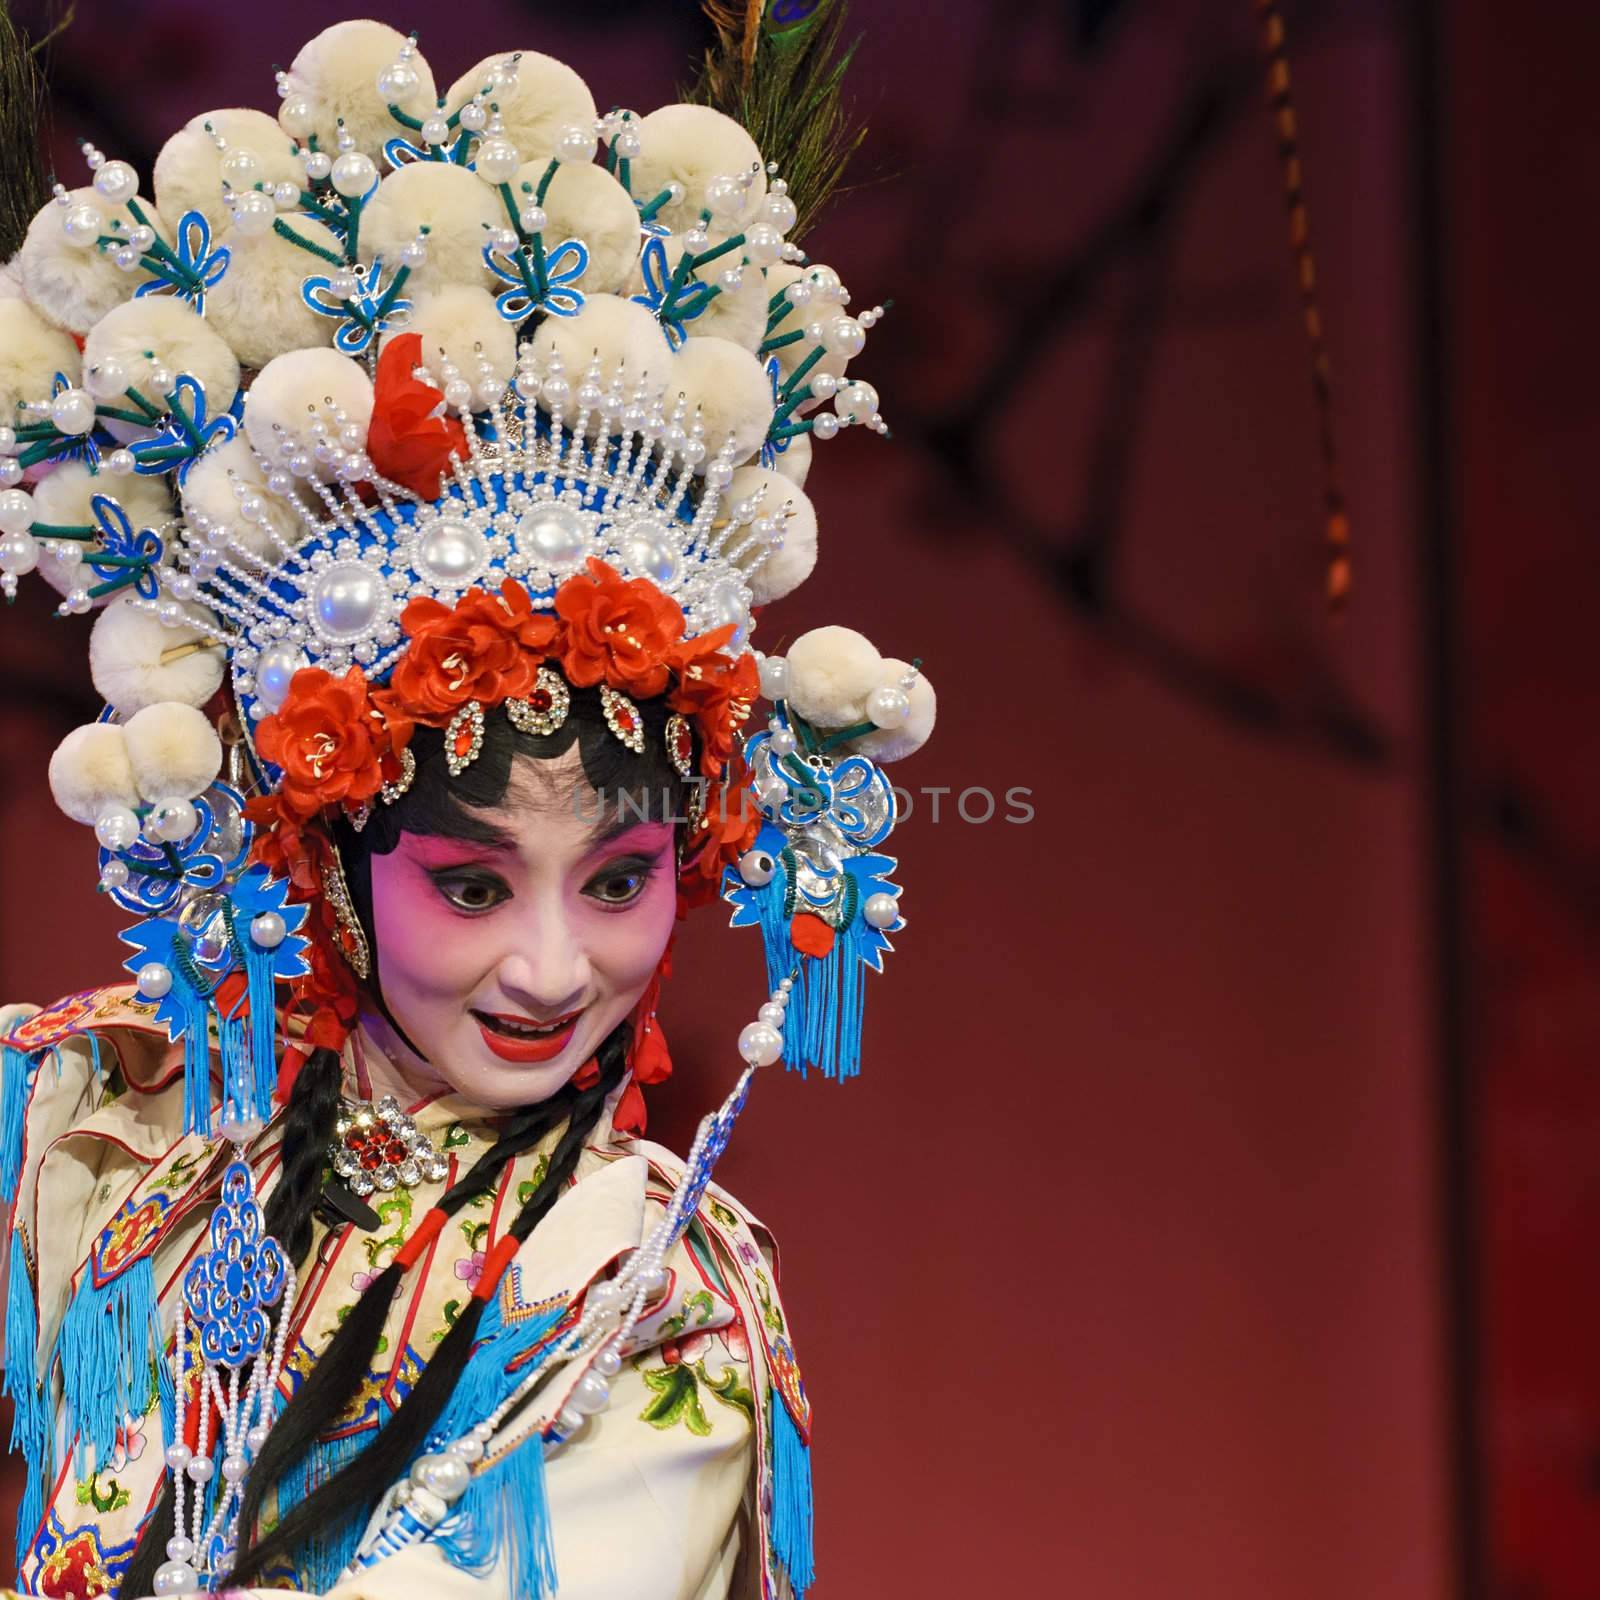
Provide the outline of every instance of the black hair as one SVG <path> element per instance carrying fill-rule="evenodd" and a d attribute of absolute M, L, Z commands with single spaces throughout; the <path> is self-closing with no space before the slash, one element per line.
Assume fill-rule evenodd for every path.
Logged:
<path fill-rule="evenodd" d="M 599 689 L 573 689 L 567 719 L 549 736 L 516 729 L 502 709 L 488 711 L 478 757 L 459 774 L 450 775 L 441 732 L 418 727 L 410 744 L 416 768 L 409 789 L 392 805 L 378 804 L 361 831 L 341 819 L 333 827 L 354 906 L 374 958 L 367 995 L 398 1030 L 381 996 L 379 943 L 372 922 L 371 857 L 392 852 L 405 832 L 492 842 L 499 836 L 482 814 L 505 803 L 517 756 L 554 761 L 577 744 L 582 775 L 594 794 L 574 793 L 573 802 L 596 828 L 637 820 L 682 821 L 688 791 L 665 749 L 667 709 L 660 700 L 636 702 L 645 747 L 631 751 L 608 725 Z M 364 1451 L 283 1515 L 271 1531 L 257 1540 L 254 1528 L 269 1490 L 316 1443 L 317 1435 L 346 1409 L 367 1374 L 404 1269 L 392 1263 L 363 1292 L 270 1431 L 245 1481 L 234 1562 L 225 1584 L 248 1587 L 314 1537 L 321 1540 L 350 1518 L 365 1521 L 386 1489 L 404 1471 L 442 1410 L 470 1354 L 485 1302 L 471 1297 L 404 1400 Z M 543 1178 L 510 1225 L 512 1236 L 525 1240 L 569 1181 L 607 1098 L 624 1076 L 632 1037 L 626 1022 L 611 1033 L 598 1049 L 599 1078 L 586 1090 L 569 1083 L 553 1097 L 511 1114 L 490 1149 L 435 1204 L 449 1215 L 493 1187 L 510 1161 L 562 1127 Z M 264 1221 L 299 1265 L 311 1243 L 311 1224 L 339 1102 L 339 1057 L 319 1050 L 300 1072 L 287 1110 L 282 1175 L 266 1205 Z M 173 1528 L 170 1480 L 120 1586 L 124 1596 L 147 1594 Z"/>

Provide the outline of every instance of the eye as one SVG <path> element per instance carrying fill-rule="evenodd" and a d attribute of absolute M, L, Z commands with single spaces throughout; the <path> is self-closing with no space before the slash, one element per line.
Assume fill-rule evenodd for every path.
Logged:
<path fill-rule="evenodd" d="M 630 858 L 610 864 L 592 879 L 585 888 L 585 893 L 605 905 L 614 907 L 625 906 L 638 899 L 650 880 L 655 863 L 637 858 Z"/>
<path fill-rule="evenodd" d="M 446 901 L 457 910 L 471 914 L 479 914 L 492 910 L 510 897 L 510 891 L 501 880 L 490 874 L 457 872 L 434 875 L 434 885 Z"/>

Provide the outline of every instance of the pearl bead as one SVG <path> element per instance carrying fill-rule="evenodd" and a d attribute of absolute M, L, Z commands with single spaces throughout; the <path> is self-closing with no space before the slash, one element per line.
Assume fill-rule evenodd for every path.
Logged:
<path fill-rule="evenodd" d="M 257 698 L 270 710 L 275 711 L 281 706 L 288 693 L 295 673 L 309 664 L 305 654 L 289 645 L 275 645 L 258 658 L 255 674 Z"/>
<path fill-rule="evenodd" d="M 449 381 L 444 387 L 443 393 L 446 404 L 456 410 L 469 409 L 473 396 L 472 386 L 463 379 L 457 378 Z"/>
<path fill-rule="evenodd" d="M 564 1406 L 557 1415 L 556 1426 L 564 1436 L 569 1436 L 577 1432 L 584 1424 L 586 1420 L 584 1414 L 569 1406 Z"/>
<path fill-rule="evenodd" d="M 444 116 L 436 114 L 424 120 L 420 133 L 422 138 L 426 144 L 436 146 L 445 144 L 451 137 L 448 121 Z"/>
<path fill-rule="evenodd" d="M 647 1296 L 654 1296 L 659 1294 L 666 1288 L 669 1281 L 669 1272 L 663 1267 L 657 1264 L 640 1274 L 638 1284 L 644 1289 Z"/>
<path fill-rule="evenodd" d="M 28 532 L 8 533 L 0 538 L 0 572 L 21 576 L 35 570 L 39 557 L 38 541 Z"/>
<path fill-rule="evenodd" d="M 62 232 L 68 244 L 81 249 L 87 249 L 95 245 L 105 227 L 105 221 L 98 207 L 90 203 L 83 203 L 68 210 L 62 221 Z"/>
<path fill-rule="evenodd" d="M 566 1402 L 574 1409 L 587 1415 L 598 1413 L 606 1407 L 610 1396 L 609 1384 L 603 1376 L 591 1369 L 582 1376 Z"/>
<path fill-rule="evenodd" d="M 738 863 L 738 870 L 743 882 L 752 887 L 761 887 L 770 882 L 776 870 L 776 862 L 770 853 L 761 849 L 752 849 L 743 854 Z"/>
<path fill-rule="evenodd" d="M 268 911 L 255 916 L 250 925 L 250 934 L 254 944 L 263 949 L 274 949 L 282 944 L 287 934 L 285 919 L 276 911 Z"/>
<path fill-rule="evenodd" d="M 862 911 L 863 917 L 870 926 L 880 929 L 892 927 L 899 919 L 899 907 L 897 898 L 891 894 L 879 892 L 869 896 L 863 904 Z"/>
<path fill-rule="evenodd" d="M 484 181 L 496 185 L 507 183 L 513 178 L 521 164 L 521 154 L 512 142 L 500 136 L 491 136 L 480 143 L 474 157 L 475 170 Z"/>
<path fill-rule="evenodd" d="M 556 152 L 557 158 L 563 162 L 579 163 L 590 162 L 594 159 L 596 144 L 595 134 L 592 128 L 579 124 L 571 124 L 562 128 L 558 136 Z"/>
<path fill-rule="evenodd" d="M 831 318 L 824 326 L 822 343 L 830 353 L 852 357 L 858 355 L 865 346 L 865 331 L 856 319 L 846 316 Z"/>
<path fill-rule="evenodd" d="M 739 1035 L 738 1048 L 740 1056 L 748 1063 L 758 1066 L 770 1065 L 782 1055 L 783 1043 L 781 1034 L 768 1023 L 757 1021 L 746 1025 Z"/>
<path fill-rule="evenodd" d="M 794 226 L 797 219 L 797 205 L 786 193 L 776 193 L 767 194 L 763 202 L 761 210 L 768 223 L 782 234 L 788 233 Z"/>
<path fill-rule="evenodd" d="M 121 362 L 107 356 L 84 370 L 84 385 L 92 395 L 102 398 L 110 398 L 121 395 L 128 386 L 127 373 Z"/>
<path fill-rule="evenodd" d="M 329 173 L 334 189 L 348 200 L 364 197 L 377 181 L 377 172 L 374 164 L 368 156 L 358 151 L 348 151 L 333 162 Z"/>
<path fill-rule="evenodd" d="M 155 1000 L 161 999 L 171 990 L 173 982 L 173 974 L 167 966 L 158 962 L 150 962 L 140 967 L 137 976 L 137 984 L 140 992 L 146 999 Z"/>
<path fill-rule="evenodd" d="M 531 234 L 542 233 L 548 222 L 547 212 L 539 205 L 528 205 L 522 209 L 519 215 L 519 224 L 524 233 Z"/>
<path fill-rule="evenodd" d="M 614 149 L 620 159 L 632 160 L 638 157 L 642 148 L 642 142 L 638 133 L 631 125 L 625 124 L 617 133 L 614 142 Z"/>
<path fill-rule="evenodd" d="M 293 94 L 283 100 L 279 109 L 278 118 L 280 126 L 294 138 L 304 138 L 314 131 L 315 115 L 309 97 L 302 94 Z"/>
<path fill-rule="evenodd" d="M 770 748 L 778 757 L 792 754 L 797 748 L 798 743 L 796 735 L 788 727 L 781 727 L 771 733 L 769 737 Z"/>
<path fill-rule="evenodd" d="M 265 1425 L 257 1424 L 249 1429 L 245 1435 L 245 1444 L 252 1454 L 259 1454 L 265 1443 L 268 1435 L 268 1429 Z"/>
<path fill-rule="evenodd" d="M 753 265 L 764 268 L 775 264 L 782 256 L 784 239 L 780 231 L 769 223 L 755 223 L 745 229 L 745 255 Z"/>
<path fill-rule="evenodd" d="M 271 196 L 257 190 L 247 189 L 236 195 L 232 209 L 234 228 L 242 235 L 248 237 L 260 237 L 271 231 L 277 214 L 277 208 Z"/>
<path fill-rule="evenodd" d="M 198 1484 L 208 1482 L 214 1474 L 215 1464 L 209 1457 L 196 1455 L 189 1460 L 183 1470 L 190 1480 Z"/>
<path fill-rule="evenodd" d="M 469 1464 L 477 1462 L 483 1458 L 485 1451 L 484 1442 L 470 1434 L 451 1443 L 448 1447 L 448 1453 Z"/>
<path fill-rule="evenodd" d="M 95 423 L 95 400 L 87 390 L 80 388 L 69 388 L 54 397 L 51 404 L 51 419 L 56 428 L 65 435 L 80 436 L 91 431 Z"/>
<path fill-rule="evenodd" d="M 107 861 L 100 874 L 100 881 L 107 889 L 115 889 L 123 887 L 129 879 L 129 869 L 126 863 L 115 857 Z"/>
<path fill-rule="evenodd" d="M 468 1463 L 457 1456 L 446 1453 L 423 1456 L 412 1467 L 410 1476 L 413 1485 L 436 1495 L 446 1502 L 452 1502 L 462 1495 L 470 1483 L 471 1475 Z"/>
<path fill-rule="evenodd" d="M 616 1376 L 620 1371 L 622 1364 L 622 1358 L 614 1348 L 607 1346 L 599 1351 L 594 1360 L 594 1368 L 608 1379 Z"/>
<path fill-rule="evenodd" d="M 136 460 L 131 451 L 125 448 L 118 448 L 110 453 L 105 459 L 105 468 L 112 476 L 125 476 L 135 472 Z"/>
<path fill-rule="evenodd" d="M 311 585 L 309 597 L 318 632 L 335 643 L 353 642 L 372 630 L 387 612 L 387 598 L 382 576 L 373 568 L 360 561 L 335 562 L 320 572 Z"/>
<path fill-rule="evenodd" d="M 173 1560 L 166 1563 L 157 1569 L 152 1581 L 153 1593 L 156 1597 L 199 1593 L 200 1588 L 200 1578 L 194 1569 L 185 1562 Z"/>
<path fill-rule="evenodd" d="M 26 490 L 13 488 L 0 492 L 0 533 L 25 533 L 31 528 L 34 518 L 34 507 L 32 497 Z"/>
<path fill-rule="evenodd" d="M 473 101 L 462 107 L 458 119 L 461 126 L 471 132 L 480 132 L 487 126 L 488 114 L 481 102 Z"/>
<path fill-rule="evenodd" d="M 176 1561 L 188 1561 L 196 1551 L 193 1541 L 182 1535 L 176 1535 L 168 1540 L 165 1549 L 169 1558 Z"/>
<path fill-rule="evenodd" d="M 242 1481 L 248 1469 L 248 1464 L 244 1457 L 239 1455 L 225 1455 L 221 1462 L 221 1473 L 224 1481 L 230 1484 L 236 1484 Z"/>
<path fill-rule="evenodd" d="M 93 181 L 94 190 L 106 199 L 120 203 L 137 195 L 139 182 L 136 171 L 129 163 L 119 160 L 104 161 L 96 170 Z"/>
<path fill-rule="evenodd" d="M 760 660 L 759 671 L 760 691 L 765 698 L 775 702 L 786 697 L 788 686 L 788 669 L 786 659 L 776 656 L 765 656 Z"/>
<path fill-rule="evenodd" d="M 199 819 L 197 810 L 189 799 L 171 798 L 158 802 L 145 818 L 144 829 L 145 837 L 155 843 L 180 841 L 191 836 L 197 827 Z"/>
<path fill-rule="evenodd" d="M 573 513 L 563 507 L 546 505 L 520 519 L 516 532 L 518 547 L 548 565 L 557 566 L 575 561 L 583 546 L 583 532 Z M 547 380 L 545 387 L 547 395 L 550 385 Z"/>
<path fill-rule="evenodd" d="M 811 431 L 814 439 L 825 441 L 836 436 L 841 425 L 838 417 L 833 413 L 818 412 L 811 419 Z"/>
<path fill-rule="evenodd" d="M 192 1453 L 188 1447 L 180 1442 L 176 1442 L 165 1449 L 164 1458 L 167 1467 L 175 1472 L 184 1470 L 192 1457 Z"/>
<path fill-rule="evenodd" d="M 140 832 L 139 819 L 130 808 L 122 806 L 112 806 L 101 812 L 95 824 L 95 831 L 98 842 L 106 849 L 116 851 L 129 849 L 137 840 Z"/>
<path fill-rule="evenodd" d="M 770 1001 L 761 1006 L 758 1011 L 758 1020 L 776 1029 L 782 1029 L 786 1019 L 786 1007 Z"/>
<path fill-rule="evenodd" d="M 217 1127 L 222 1137 L 230 1143 L 239 1146 L 247 1145 L 262 1131 L 265 1125 L 261 1119 L 253 1117 L 235 1117 L 222 1120 Z"/>
<path fill-rule="evenodd" d="M 892 685 L 874 688 L 868 695 L 865 708 L 867 717 L 879 728 L 892 728 L 903 725 L 910 714 L 910 699 L 904 690 Z"/>
<path fill-rule="evenodd" d="M 719 219 L 728 220 L 737 217 L 744 207 L 747 192 L 746 187 L 737 176 L 726 174 L 712 177 L 704 187 L 704 205 Z"/>
<path fill-rule="evenodd" d="M 393 104 L 404 100 L 418 88 L 420 80 L 417 71 L 403 60 L 390 65 L 378 74 L 376 81 L 377 92 L 386 103 Z"/>

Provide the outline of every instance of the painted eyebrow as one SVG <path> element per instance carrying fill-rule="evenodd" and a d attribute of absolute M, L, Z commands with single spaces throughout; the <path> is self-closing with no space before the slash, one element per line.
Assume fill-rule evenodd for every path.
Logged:
<path fill-rule="evenodd" d="M 606 823 L 598 824 L 591 830 L 585 849 L 592 851 L 600 848 L 623 836 L 644 828 L 655 828 L 667 825 L 662 822 L 634 817 L 617 817 Z"/>

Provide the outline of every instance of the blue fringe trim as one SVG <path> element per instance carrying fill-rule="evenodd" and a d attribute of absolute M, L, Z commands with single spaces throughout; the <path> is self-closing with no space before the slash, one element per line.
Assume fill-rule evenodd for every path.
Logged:
<path fill-rule="evenodd" d="M 173 986 L 168 998 L 180 1016 L 179 1030 L 184 1044 L 185 1073 L 184 1126 L 185 1133 L 211 1134 L 209 1012 L 208 1000 L 190 984 L 177 965 L 173 965 Z"/>
<path fill-rule="evenodd" d="M 320 1594 L 331 1588 L 354 1557 L 366 1524 L 364 1519 L 349 1515 L 331 1526 L 325 1524 L 307 1542 L 294 1550 L 292 1559 L 302 1587 L 307 1593 Z M 328 1441 L 319 1440 L 287 1469 L 277 1484 L 276 1495 L 280 1511 L 298 1504 L 341 1469 L 355 1460 L 378 1434 L 375 1427 Z"/>
<path fill-rule="evenodd" d="M 7 1044 L 3 1050 L 3 1075 L 0 1079 L 0 1200 L 9 1203 L 15 1199 L 24 1155 L 26 1113 L 33 1076 L 38 1060 Z"/>
<path fill-rule="evenodd" d="M 837 933 L 833 949 L 825 957 L 801 959 L 784 1024 L 785 1063 L 804 1074 L 808 1064 L 817 1066 L 826 1078 L 841 1082 L 859 1076 L 866 972 L 860 925 L 853 923 Z M 786 924 L 777 971 L 769 950 L 769 986 L 775 986 L 795 959 Z"/>
<path fill-rule="evenodd" d="M 802 1597 L 815 1580 L 813 1549 L 813 1499 L 809 1448 L 802 1439 L 780 1395 L 770 1391 L 768 1408 L 771 1419 L 772 1453 L 772 1512 L 770 1534 L 771 1550 L 785 1571 L 796 1597 Z"/>
<path fill-rule="evenodd" d="M 276 951 L 259 948 L 248 936 L 244 941 L 244 961 L 247 983 L 246 997 L 249 1023 L 249 1066 L 254 1115 L 262 1121 L 271 1119 L 277 1077 L 275 968 Z"/>
<path fill-rule="evenodd" d="M 502 1552 L 508 1564 L 510 1592 L 521 1600 L 541 1600 L 555 1592 L 557 1580 L 545 1481 L 542 1440 L 532 1437 L 490 1468 L 475 1475 L 452 1516 L 434 1538 L 453 1566 L 480 1575 L 489 1572 Z M 537 1365 L 525 1360 L 563 1319 L 565 1306 L 509 1324 L 504 1321 L 500 1294 L 488 1301 L 479 1326 L 479 1338 L 449 1401 L 424 1450 L 437 1451 L 487 1417 Z"/>
<path fill-rule="evenodd" d="M 114 1448 L 116 1433 L 126 1416 L 143 1416 L 147 1408 L 152 1367 L 156 1375 L 158 1401 L 165 1419 L 174 1409 L 173 1378 L 165 1354 L 155 1290 L 152 1258 L 145 1254 L 99 1288 L 87 1271 L 65 1314 L 55 1348 L 61 1366 L 68 1435 L 77 1434 L 77 1470 L 81 1476 L 87 1471 L 86 1450 L 92 1447 L 96 1464 L 107 1462 Z"/>
<path fill-rule="evenodd" d="M 5 1325 L 6 1347 L 4 1389 L 15 1407 L 9 1448 L 21 1453 L 26 1463 L 26 1479 L 18 1515 L 16 1535 L 16 1562 L 20 1566 L 44 1513 L 44 1482 L 51 1473 L 52 1438 L 49 1415 L 37 1374 L 38 1321 L 34 1289 L 22 1234 L 13 1226 L 10 1254 Z"/>

